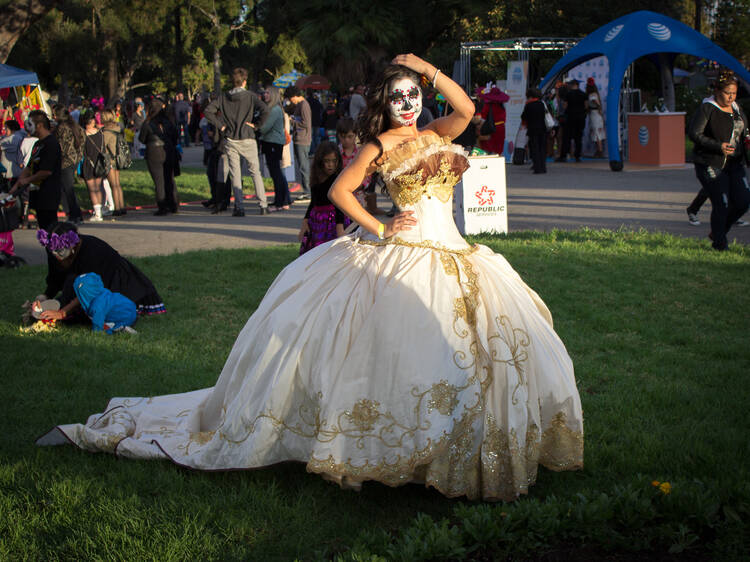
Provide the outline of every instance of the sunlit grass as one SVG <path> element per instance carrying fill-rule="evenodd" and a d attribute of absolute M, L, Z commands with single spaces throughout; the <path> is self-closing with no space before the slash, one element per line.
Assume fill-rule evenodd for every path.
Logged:
<path fill-rule="evenodd" d="M 213 385 L 236 336 L 278 272 L 297 255 L 297 247 L 197 252 L 133 260 L 154 282 L 169 309 L 166 316 L 139 321 L 137 336 L 106 337 L 79 326 L 34 336 L 19 334 L 20 303 L 43 289 L 45 268 L 30 267 L 0 272 L 5 305 L 0 316 L 3 355 L 4 411 L 0 419 L 0 559 L 215 559 L 272 560 L 313 559 L 344 551 L 369 529 L 395 530 L 410 524 L 419 511 L 438 518 L 451 515 L 458 503 L 415 484 L 396 489 L 368 482 L 360 494 L 341 490 L 295 464 L 237 473 L 192 473 L 166 462 L 120 461 L 108 455 L 90 455 L 72 447 L 36 448 L 33 440 L 55 424 L 84 421 L 89 414 L 100 411 L 111 396 L 139 396 L 187 391 Z M 538 482 L 520 503 L 550 499 L 562 502 L 652 480 L 672 482 L 678 495 L 680 484 L 697 480 L 710 483 L 728 494 L 750 478 L 746 412 L 750 401 L 748 327 L 750 260 L 746 246 L 734 245 L 725 254 L 710 250 L 706 242 L 658 234 L 581 230 L 572 232 L 526 233 L 474 239 L 502 253 L 552 310 L 556 328 L 573 359 L 585 414 L 585 471 L 559 474 L 540 469 Z"/>

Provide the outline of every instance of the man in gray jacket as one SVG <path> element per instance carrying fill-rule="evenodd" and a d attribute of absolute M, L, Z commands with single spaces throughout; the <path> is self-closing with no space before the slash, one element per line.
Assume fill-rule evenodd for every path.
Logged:
<path fill-rule="evenodd" d="M 312 122 L 311 109 L 309 104 L 302 94 L 301 90 L 295 86 L 290 86 L 285 91 L 284 95 L 291 103 L 287 110 L 290 114 L 294 127 L 292 138 L 294 147 L 294 152 L 296 175 L 301 187 L 301 193 L 295 201 L 305 202 L 310 201 L 311 196 L 310 181 L 310 160 L 309 153 L 312 140 Z"/>
<path fill-rule="evenodd" d="M 235 68 L 232 72 L 233 88 L 206 106 L 205 115 L 208 121 L 221 131 L 226 143 L 225 148 L 233 192 L 235 200 L 233 216 L 245 216 L 244 211 L 240 157 L 244 158 L 250 171 L 259 203 L 261 215 L 268 214 L 267 201 L 259 164 L 258 147 L 255 138 L 255 128 L 265 121 L 269 113 L 268 107 L 256 94 L 246 89 L 247 79 L 247 71 L 243 68 Z M 257 109 L 259 114 L 254 123 L 253 118 Z"/>

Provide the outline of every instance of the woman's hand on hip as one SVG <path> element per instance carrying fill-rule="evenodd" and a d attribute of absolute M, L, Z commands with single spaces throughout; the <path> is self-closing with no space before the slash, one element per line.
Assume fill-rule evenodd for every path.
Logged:
<path fill-rule="evenodd" d="M 418 223 L 414 217 L 413 218 L 414 211 L 408 210 L 396 214 L 390 221 L 385 224 L 385 229 L 384 234 L 386 238 L 389 238 L 397 233 L 401 231 L 409 230 Z"/>

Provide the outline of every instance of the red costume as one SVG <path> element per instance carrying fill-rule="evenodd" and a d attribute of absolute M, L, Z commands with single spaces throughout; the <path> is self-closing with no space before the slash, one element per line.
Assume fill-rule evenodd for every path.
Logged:
<path fill-rule="evenodd" d="M 496 87 L 493 87 L 488 94 L 479 94 L 484 103 L 481 114 L 482 119 L 487 119 L 491 107 L 495 126 L 495 131 L 488 140 L 480 141 L 480 147 L 485 151 L 502 155 L 504 151 L 505 134 L 506 112 L 503 104 L 510 100 L 509 96 Z"/>

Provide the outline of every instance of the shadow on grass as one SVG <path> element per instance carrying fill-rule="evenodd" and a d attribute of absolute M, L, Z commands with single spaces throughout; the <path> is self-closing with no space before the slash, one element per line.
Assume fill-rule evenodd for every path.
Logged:
<path fill-rule="evenodd" d="M 239 329 L 260 301 L 279 270 L 296 257 L 295 247 L 274 249 L 201 252 L 134 260 L 153 280 L 168 305 L 167 316 L 139 321 L 137 339 L 92 338 L 84 327 L 41 336 L 18 336 L 15 308 L 43 281 L 43 267 L 3 272 L 3 289 L 9 306 L 0 311 L 0 336 L 9 346 L 4 386 L 8 397 L 0 423 L 4 438 L 0 468 L 3 520 L 0 531 L 10 545 L 32 558 L 115 557 L 125 551 L 137 558 L 314 559 L 314 552 L 341 552 L 370 529 L 399 530 L 420 511 L 437 519 L 448 517 L 459 503 L 415 484 L 395 489 L 367 482 L 360 494 L 344 491 L 307 472 L 299 463 L 246 472 L 209 474 L 182 470 L 166 462 L 121 462 L 108 455 L 89 455 L 70 448 L 38 449 L 32 440 L 55 423 L 82 421 L 112 396 L 158 394 L 213 385 Z M 650 486 L 650 480 L 674 482 L 675 514 L 689 523 L 705 508 L 679 492 L 680 486 L 700 479 L 730 497 L 749 481 L 745 411 L 750 395 L 746 379 L 750 358 L 746 339 L 750 263 L 743 251 L 712 252 L 696 241 L 641 232 L 584 231 L 524 232 L 472 238 L 502 253 L 552 310 L 556 329 L 573 358 L 585 414 L 586 469 L 578 473 L 552 473 L 541 469 L 529 496 L 511 507 L 531 510 L 538 499 L 559 504 L 604 494 L 617 498 L 619 486 Z M 603 525 L 600 533 L 615 532 Z"/>

